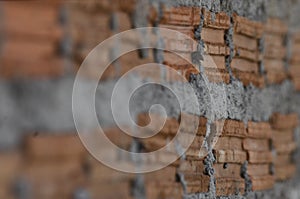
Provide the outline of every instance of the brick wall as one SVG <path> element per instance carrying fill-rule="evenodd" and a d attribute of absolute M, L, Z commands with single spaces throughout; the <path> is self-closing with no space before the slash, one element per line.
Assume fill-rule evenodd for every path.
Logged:
<path fill-rule="evenodd" d="M 241 14 L 244 9 L 250 12 L 251 8 L 240 8 L 238 13 L 235 7 L 215 10 L 207 4 L 199 6 L 186 1 L 188 5 L 175 6 L 154 2 L 149 4 L 133 1 L 128 2 L 118 1 L 111 2 L 106 0 L 97 2 L 4 2 L 0 4 L 3 11 L 3 26 L 1 30 L 4 40 L 1 53 L 0 68 L 1 82 L 5 82 L 14 109 L 8 127 L 18 126 L 16 136 L 19 141 L 8 151 L 0 151 L 0 198 L 152 198 L 227 197 L 250 197 L 260 191 L 266 198 L 273 193 L 281 193 L 275 197 L 286 197 L 300 185 L 297 179 L 297 150 L 299 99 L 298 51 L 299 35 L 297 31 L 292 32 L 285 18 L 266 15 L 266 20 L 260 18 L 253 20 L 252 14 Z M 165 45 L 172 47 L 176 46 L 178 52 L 196 63 L 198 69 L 193 68 L 188 62 L 167 52 L 147 51 L 138 51 L 129 53 L 121 57 L 108 68 L 100 81 L 105 82 L 113 81 L 137 65 L 152 62 L 158 62 L 169 66 L 188 79 L 201 97 L 201 88 L 196 85 L 196 79 L 202 75 L 208 79 L 210 85 L 222 84 L 234 94 L 225 96 L 233 114 L 228 112 L 212 121 L 205 111 L 196 114 L 199 124 L 195 139 L 183 157 L 161 170 L 145 174 L 128 174 L 116 171 L 101 164 L 88 153 L 77 136 L 73 123 L 68 120 L 71 115 L 71 95 L 63 94 L 72 90 L 73 78 L 80 64 L 87 55 L 98 43 L 115 34 L 138 26 L 150 26 L 166 28 L 181 32 L 196 41 L 197 45 L 178 38 L 166 40 Z M 144 151 L 149 152 L 160 148 L 173 138 L 180 126 L 180 115 L 169 115 L 163 129 L 152 138 L 136 139 L 126 136 L 118 127 L 107 125 L 106 133 L 113 142 L 127 150 L 131 150 L 134 144 L 139 143 Z M 220 119 L 225 123 L 215 146 L 207 149 L 208 154 L 204 157 L 199 158 L 199 150 L 204 143 L 209 144 L 208 131 L 218 131 Z M 48 109 L 41 108 L 33 102 L 34 92 L 41 92 L 38 96 L 50 95 L 40 99 Z M 149 122 L 148 114 L 141 111 L 138 115 L 137 124 L 145 125 Z M 196 54 L 211 56 L 216 68 L 211 63 L 193 59 Z M 163 81 L 177 84 L 180 80 L 168 73 L 164 77 Z M 162 78 L 150 70 L 138 75 L 142 77 Z M 156 158 L 156 161 L 165 161 L 177 154 L 168 153 Z M 88 79 L 95 80 L 95 68 L 86 74 Z M 34 89 L 36 84 L 44 85 L 45 81 L 51 82 L 38 91 Z M 61 87 L 66 86 L 58 92 L 49 89 L 50 84 L 57 90 Z M 4 122 L 7 114 L 4 110 L 0 117 Z M 150 102 L 155 94 L 149 92 L 147 96 Z M 7 130 L 3 134 L 10 134 L 12 128 L 2 128 Z M 183 127 L 184 133 L 190 128 L 190 124 Z M 281 182 L 284 188 L 280 190 L 276 190 Z M 155 119 L 160 122 L 160 117 L 156 114 Z M 56 83 L 66 81 L 68 85 Z M 26 92 L 27 87 L 35 91 Z M 66 103 L 62 109 L 60 101 Z M 291 181 L 293 186 L 286 188 Z M 110 55 L 102 54 L 104 59 Z M 267 95 L 266 99 L 258 95 Z M 45 116 L 51 114 L 51 120 Z M 28 98 L 32 103 L 25 103 Z M 103 109 L 102 114 L 108 113 Z M 253 107 L 257 103 L 260 107 Z"/>

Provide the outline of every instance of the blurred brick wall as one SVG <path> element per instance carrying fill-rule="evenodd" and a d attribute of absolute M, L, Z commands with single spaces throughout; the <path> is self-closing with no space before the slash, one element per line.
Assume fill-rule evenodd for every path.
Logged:
<path fill-rule="evenodd" d="M 292 157 L 297 148 L 295 132 L 299 121 L 295 110 L 288 113 L 274 113 L 265 121 L 250 121 L 246 124 L 242 121 L 235 118 L 226 117 L 224 130 L 213 152 L 214 160 L 209 168 L 207 158 L 199 159 L 197 152 L 205 138 L 207 123 L 205 118 L 199 117 L 200 124 L 196 139 L 186 154 L 187 158 L 183 161 L 178 161 L 160 171 L 144 175 L 124 174 L 105 167 L 92 158 L 84 148 L 75 133 L 75 129 L 68 125 L 64 128 L 49 121 L 49 126 L 59 126 L 54 130 L 42 131 L 34 126 L 42 128 L 44 124 L 39 123 L 23 129 L 15 135 L 21 140 L 12 150 L 0 152 L 0 198 L 142 198 L 180 198 L 197 193 L 215 194 L 217 196 L 241 195 L 253 191 L 260 191 L 274 188 L 276 182 L 289 179 L 296 175 L 296 162 Z M 2 16 L 2 31 L 3 45 L 1 51 L 0 70 L 1 80 L 14 84 L 22 79 L 33 81 L 32 85 L 46 81 L 57 82 L 73 77 L 80 64 L 93 47 L 115 33 L 137 26 L 132 18 L 136 13 L 134 0 L 129 2 L 117 1 L 112 4 L 108 1 L 75 3 L 1 2 Z M 184 33 L 203 45 L 205 52 L 211 55 L 219 70 L 206 66 L 204 73 L 211 82 L 218 82 L 217 76 L 221 75 L 226 85 L 232 84 L 233 80 L 240 81 L 244 89 L 248 86 L 263 89 L 273 84 L 278 85 L 289 79 L 299 91 L 298 51 L 299 33 L 290 32 L 287 23 L 280 18 L 270 18 L 266 21 L 255 21 L 235 13 L 231 15 L 225 12 L 213 12 L 208 9 L 190 6 L 156 8 L 149 6 L 145 11 L 148 15 L 146 25 L 170 28 Z M 113 79 L 120 76 L 138 64 L 152 62 L 157 56 L 150 50 L 147 57 L 138 52 L 133 52 L 117 60 L 121 65 L 113 63 L 105 73 L 102 81 Z M 165 143 L 164 139 L 173 136 L 181 118 L 169 118 L 160 135 L 152 139 L 140 140 L 146 151 L 151 151 Z M 193 69 L 182 60 L 163 52 L 164 58 L 163 63 L 170 66 L 186 77 L 191 78 L 203 71 Z M 112 127 L 108 130 L 111 139 L 128 150 L 133 142 L 131 138 L 123 137 L 119 129 Z M 51 100 L 56 97 L 56 93 L 47 93 L 48 86 L 41 89 L 49 95 L 49 106 L 57 107 L 56 100 L 52 105 Z M 147 123 L 142 112 L 138 121 L 143 124 Z M 176 78 L 167 75 L 166 81 L 177 82 Z M 89 77 L 93 78 L 94 72 L 90 70 Z M 61 114 L 56 120 L 64 120 Z M 150 72 L 143 75 L 154 76 Z M 217 127 L 217 123 L 210 126 Z M 162 160 L 167 159 L 168 154 Z"/>

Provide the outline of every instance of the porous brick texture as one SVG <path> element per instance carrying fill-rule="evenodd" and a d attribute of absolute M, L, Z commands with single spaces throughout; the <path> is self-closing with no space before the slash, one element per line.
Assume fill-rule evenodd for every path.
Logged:
<path fill-rule="evenodd" d="M 160 170 L 143 174 L 130 174 L 117 171 L 106 166 L 95 159 L 82 144 L 74 128 L 68 130 L 56 126 L 51 130 L 37 121 L 36 128 L 28 128 L 30 121 L 26 120 L 21 124 L 23 132 L 18 133 L 19 145 L 8 151 L 0 151 L 0 198 L 14 199 L 46 199 L 50 198 L 67 199 L 113 199 L 117 198 L 138 199 L 205 198 L 228 197 L 247 198 L 250 194 L 262 193 L 267 199 L 270 193 L 276 192 L 277 185 L 295 181 L 295 177 L 300 163 L 297 159 L 299 120 L 299 108 L 300 72 L 299 67 L 300 35 L 298 31 L 290 31 L 287 21 L 277 16 L 266 16 L 266 19 L 255 20 L 247 15 L 236 11 L 234 4 L 219 10 L 204 3 L 200 5 L 189 1 L 175 1 L 176 6 L 157 1 L 148 4 L 144 1 L 100 0 L 102 1 L 49 2 L 5 2 L 0 4 L 4 16 L 1 31 L 5 37 L 1 50 L 0 69 L 0 78 L 16 89 L 9 94 L 17 98 L 22 87 L 18 88 L 14 83 L 21 79 L 35 80 L 34 84 L 47 80 L 53 82 L 75 76 L 80 65 L 92 49 L 101 42 L 117 33 L 138 27 L 147 26 L 165 28 L 177 31 L 189 37 L 162 37 L 164 45 L 183 56 L 186 60 L 170 52 L 146 49 L 128 53 L 117 59 L 107 68 L 100 80 L 105 83 L 116 80 L 137 65 L 154 62 L 169 66 L 190 83 L 200 76 L 213 88 L 222 85 L 228 90 L 235 90 L 232 95 L 221 96 L 217 93 L 215 98 L 225 98 L 225 103 L 235 107 L 221 116 L 212 117 L 206 112 L 187 111 L 185 117 L 196 118 L 198 122 L 197 131 L 191 134 L 196 137 L 182 156 Z M 165 146 L 173 139 L 178 131 L 185 137 L 191 136 L 190 130 L 195 127 L 192 119 L 182 125 L 182 115 L 169 114 L 163 127 L 154 137 L 144 139 L 131 137 L 114 125 L 105 128 L 105 133 L 110 140 L 124 150 L 138 152 L 152 152 Z M 158 74 L 149 68 L 136 74 L 140 78 L 148 78 L 173 84 L 182 83 L 183 80 L 169 71 L 162 71 Z M 173 150 L 152 157 L 151 161 L 164 164 L 177 155 Z M 149 113 L 144 110 L 137 113 L 136 123 L 144 127 L 150 122 Z M 152 114 L 151 124 L 140 133 L 149 133 L 164 119 L 158 114 Z M 111 52 L 98 55 L 104 60 L 110 60 L 117 53 L 122 43 L 117 42 Z M 87 81 L 99 80 L 95 75 L 101 66 L 96 66 L 85 72 Z M 194 83 L 193 86 L 201 103 L 204 90 Z M 49 102 L 42 105 L 57 106 L 52 100 L 62 96 L 53 96 L 49 92 Z M 119 151 L 109 151 L 121 160 L 126 159 Z M 275 91 L 274 99 L 260 97 Z M 25 102 L 24 112 L 20 117 L 30 116 Z M 248 106 L 254 101 L 265 109 Z M 176 152 L 180 151 L 180 144 L 175 145 Z M 265 111 L 264 117 L 255 117 Z M 21 100 L 11 105 L 23 104 Z M 290 85 L 291 89 L 285 89 L 284 85 Z M 64 117 L 53 115 L 63 121 Z M 195 107 L 187 100 L 189 107 Z M 216 112 L 221 111 L 222 107 L 218 107 Z M 70 96 L 68 104 L 73 100 Z M 296 186 L 300 185 L 296 178 Z"/>

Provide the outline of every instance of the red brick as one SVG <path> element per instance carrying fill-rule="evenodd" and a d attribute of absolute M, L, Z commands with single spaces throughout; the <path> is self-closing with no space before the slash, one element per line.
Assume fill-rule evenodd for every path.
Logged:
<path fill-rule="evenodd" d="M 28 136 L 26 140 L 26 153 L 30 158 L 37 159 L 64 159 L 73 158 L 77 159 L 81 157 L 86 152 L 84 147 L 77 136 L 78 135 L 53 135 L 40 133 L 40 135 L 34 136 Z"/>
<path fill-rule="evenodd" d="M 283 36 L 269 33 L 267 34 L 265 34 L 264 37 L 264 41 L 265 45 L 272 47 L 281 47 L 279 48 L 283 47 L 284 40 Z"/>
<path fill-rule="evenodd" d="M 239 194 L 243 194 L 245 189 L 245 186 L 244 179 L 240 178 L 236 178 L 230 177 L 228 178 L 222 178 L 216 179 L 216 195 L 219 196 L 225 196 Z"/>
<path fill-rule="evenodd" d="M 259 151 L 261 152 L 253 151 L 248 151 L 248 159 L 249 163 L 255 163 L 253 164 L 260 163 L 271 163 L 273 159 L 272 160 L 272 155 L 271 151 Z"/>
<path fill-rule="evenodd" d="M 233 73 L 236 78 L 240 79 L 243 83 L 243 85 L 247 86 L 251 84 L 259 88 L 263 88 L 265 85 L 264 77 L 261 75 L 249 72 L 245 72 L 239 71 L 234 70 Z"/>
<path fill-rule="evenodd" d="M 285 154 L 290 153 L 296 150 L 297 146 L 297 143 L 295 142 L 291 142 L 287 144 L 285 144 L 276 142 L 272 144 L 274 144 L 274 147 L 277 153 L 280 154 Z"/>
<path fill-rule="evenodd" d="M 261 59 L 262 55 L 257 51 L 251 51 L 239 48 L 236 48 L 235 51 L 235 57 L 240 58 L 244 58 L 251 61 L 259 61 Z"/>
<path fill-rule="evenodd" d="M 236 47 L 238 47 L 249 50 L 256 51 L 258 50 L 258 41 L 255 39 L 242 35 L 238 34 L 234 34 L 233 38 L 233 42 Z"/>
<path fill-rule="evenodd" d="M 259 139 L 247 138 L 243 140 L 243 147 L 245 150 L 254 151 L 269 151 L 270 149 L 269 139 Z"/>
<path fill-rule="evenodd" d="M 276 59 L 284 59 L 286 56 L 286 47 L 283 46 L 279 48 L 274 47 L 271 45 L 265 45 L 264 56 L 265 58 Z"/>
<path fill-rule="evenodd" d="M 283 35 L 287 33 L 287 28 L 288 30 L 287 24 L 283 21 L 279 19 L 275 18 L 269 18 L 267 21 L 267 22 L 264 27 L 266 32 L 271 32 L 271 33 Z"/>
<path fill-rule="evenodd" d="M 12 182 L 19 172 L 20 166 L 21 168 L 22 158 L 18 152 L 17 151 L 15 152 L 1 152 L 0 157 L 0 184 L 9 184 Z"/>
<path fill-rule="evenodd" d="M 267 138 L 271 138 L 272 133 L 270 124 L 266 122 L 253 122 L 249 121 L 248 124 L 247 131 L 248 137 L 253 138 L 257 138 L 262 139 Z"/>
<path fill-rule="evenodd" d="M 205 72 L 204 72 L 210 82 L 221 83 L 229 84 L 230 80 L 230 76 L 229 73 L 223 71 L 219 71 L 206 69 Z"/>
<path fill-rule="evenodd" d="M 217 150 L 216 153 L 216 161 L 219 163 L 245 163 L 243 162 L 247 160 L 247 155 L 245 151 L 237 150 Z"/>
<path fill-rule="evenodd" d="M 213 165 L 215 172 L 215 177 L 218 178 L 240 178 L 241 164 L 228 163 L 225 168 L 224 165 L 225 164 L 215 164 Z"/>
<path fill-rule="evenodd" d="M 253 176 L 251 177 L 252 185 L 252 190 L 254 191 L 258 191 L 270 189 L 274 186 L 274 177 L 270 175 L 266 175 L 264 176 Z"/>
<path fill-rule="evenodd" d="M 234 58 L 231 63 L 231 68 L 237 70 L 245 72 L 249 72 L 258 73 L 259 69 L 259 66 L 257 62 L 254 62 L 246 60 L 247 59 Z"/>
<path fill-rule="evenodd" d="M 229 48 L 223 45 L 219 45 L 206 43 L 204 44 L 205 46 L 205 52 L 209 54 L 210 55 L 229 55 Z"/>
<path fill-rule="evenodd" d="M 270 164 L 248 164 L 247 170 L 247 174 L 250 176 L 262 176 L 269 175 L 270 173 Z"/>
<path fill-rule="evenodd" d="M 282 83 L 286 78 L 287 80 L 287 74 L 283 72 L 280 72 L 268 71 L 266 75 L 266 79 L 269 84 L 277 84 Z"/>
<path fill-rule="evenodd" d="M 247 135 L 246 129 L 243 122 L 235 120 L 225 120 L 223 129 L 222 136 L 228 136 L 239 137 L 243 138 L 248 136 Z"/>
<path fill-rule="evenodd" d="M 58 7 L 52 5 L 48 3 L 44 4 L 37 2 L 5 2 L 3 4 L 4 14 L 5 12 L 4 28 L 9 37 L 17 38 L 15 37 L 23 38 L 27 40 L 39 40 L 42 42 L 46 40 L 48 41 L 51 40 L 51 41 L 56 40 L 61 37 L 62 31 L 59 26 L 58 21 Z"/>
<path fill-rule="evenodd" d="M 225 150 L 227 149 L 234 150 L 241 150 L 243 149 L 242 144 L 243 143 L 241 138 L 235 137 L 219 137 L 217 142 L 215 146 L 214 147 L 215 150 L 223 150 L 221 149 Z"/>
<path fill-rule="evenodd" d="M 203 9 L 202 8 L 202 13 L 204 16 L 204 21 L 203 26 L 206 27 L 218 29 L 228 29 L 230 25 L 230 18 L 227 14 L 223 12 L 215 13 L 214 19 L 212 19 L 211 12 L 207 10 Z"/>
<path fill-rule="evenodd" d="M 263 32 L 263 24 L 258 22 L 255 22 L 243 17 L 239 16 L 236 14 L 234 14 L 234 18 L 235 26 L 234 24 L 235 30 L 235 32 L 238 33 L 243 34 L 250 37 L 259 38 L 262 36 Z"/>
<path fill-rule="evenodd" d="M 129 199 L 133 199 L 133 198 L 131 194 L 131 186 L 129 182 L 117 182 L 115 183 L 96 183 L 88 184 L 86 187 L 86 189 L 90 195 L 91 199 L 104 198 L 116 198 Z"/>
<path fill-rule="evenodd" d="M 287 164 L 289 165 L 281 165 L 275 166 L 275 177 L 277 181 L 282 181 L 292 178 L 294 175 L 295 177 L 296 169 L 296 165 L 292 164 Z"/>
<path fill-rule="evenodd" d="M 181 6 L 183 7 L 164 7 L 163 10 L 163 15 L 161 20 L 160 23 L 163 24 L 177 25 L 184 26 L 195 25 L 199 24 L 200 20 L 200 10 L 197 8 L 189 7 L 185 7 Z M 158 13 L 157 13 L 156 9 L 151 9 L 150 18 L 151 21 L 155 21 L 158 17 Z"/>
<path fill-rule="evenodd" d="M 59 57 L 55 55 L 55 47 L 53 43 L 46 43 L 42 44 L 38 42 L 25 41 L 17 40 L 9 40 L 4 44 L 2 59 L 0 63 L 0 70 L 3 77 L 56 77 L 62 75 L 64 72 L 63 62 Z"/>
<path fill-rule="evenodd" d="M 286 165 L 290 164 L 292 161 L 292 155 L 290 154 L 276 154 L 273 159 L 275 160 L 273 162 L 275 166 L 279 166 Z"/>
<path fill-rule="evenodd" d="M 271 122 L 272 128 L 279 129 L 290 129 L 295 128 L 298 124 L 298 115 L 296 113 L 286 114 L 274 113 L 271 119 Z"/>
<path fill-rule="evenodd" d="M 225 34 L 224 30 L 221 30 L 209 28 L 202 28 L 201 35 L 201 37 L 205 43 L 215 44 L 219 44 L 224 45 L 225 43 L 224 38 L 224 34 Z"/>

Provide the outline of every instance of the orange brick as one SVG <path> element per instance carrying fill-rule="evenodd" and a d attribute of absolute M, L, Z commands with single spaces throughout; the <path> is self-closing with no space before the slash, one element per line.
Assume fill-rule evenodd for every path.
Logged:
<path fill-rule="evenodd" d="M 215 172 L 215 177 L 218 178 L 240 178 L 241 164 L 228 163 L 225 168 L 224 165 L 225 164 L 215 164 L 213 165 Z"/>
<path fill-rule="evenodd" d="M 209 180 L 210 182 L 209 176 L 201 174 L 187 174 L 183 176 L 185 177 L 184 180 L 185 180 L 187 184 L 187 193 L 207 192 L 208 192 L 209 188 Z"/>
<path fill-rule="evenodd" d="M 245 72 L 234 70 L 233 73 L 237 79 L 238 78 L 241 82 L 242 81 L 245 86 L 251 85 L 250 84 L 250 83 L 259 88 L 263 88 L 265 85 L 264 77 L 261 75 L 249 72 Z"/>
<path fill-rule="evenodd" d="M 265 139 L 259 139 L 247 138 L 243 140 L 243 147 L 245 150 L 254 151 L 268 151 L 270 150 L 270 146 L 268 145 L 270 145 L 269 141 L 271 140 Z"/>
<path fill-rule="evenodd" d="M 286 114 L 286 115 L 278 113 L 274 113 L 271 119 L 271 122 L 272 128 L 279 129 L 290 129 L 295 128 L 298 124 L 298 115 L 296 113 Z"/>
<path fill-rule="evenodd" d="M 118 198 L 129 199 L 133 199 L 131 192 L 131 184 L 128 182 L 118 182 L 114 183 L 100 183 L 102 184 L 97 183 L 89 184 L 86 186 L 86 190 L 89 192 L 91 199 L 104 198 Z"/>
<path fill-rule="evenodd" d="M 295 87 L 295 90 L 299 91 L 300 89 L 300 78 L 298 77 L 296 78 L 294 78 L 292 79 L 294 87 Z"/>
<path fill-rule="evenodd" d="M 225 63 L 225 57 L 223 56 L 216 55 L 208 56 L 210 55 L 205 55 L 204 58 L 204 62 L 203 60 L 202 65 L 205 69 L 206 68 L 217 70 L 221 70 L 225 71 L 226 70 Z"/>
<path fill-rule="evenodd" d="M 135 175 L 133 174 L 129 174 L 118 171 L 108 167 L 97 160 L 90 156 L 88 156 L 85 163 L 87 164 L 90 169 L 89 173 L 88 178 L 87 178 L 90 183 L 96 183 L 94 184 L 100 183 L 104 183 L 117 184 L 117 182 L 125 182 L 130 180 L 134 178 Z"/>
<path fill-rule="evenodd" d="M 279 166 L 286 165 L 290 164 L 292 161 L 292 155 L 290 154 L 276 154 L 273 159 L 275 160 L 273 162 L 275 166 Z"/>
<path fill-rule="evenodd" d="M 243 17 L 239 16 L 236 14 L 234 14 L 234 18 L 235 26 L 234 24 L 235 30 L 235 32 L 242 34 L 243 34 L 250 37 L 259 38 L 262 36 L 263 32 L 263 24 L 258 22 L 255 22 Z"/>
<path fill-rule="evenodd" d="M 245 127 L 243 122 L 235 120 L 225 120 L 223 129 L 222 136 L 228 136 L 241 137 L 243 138 L 247 136 L 246 128 Z"/>
<path fill-rule="evenodd" d="M 252 185 L 252 189 L 253 191 L 257 191 L 271 189 L 274 185 L 274 177 L 270 175 L 266 175 L 264 176 L 253 176 L 251 177 Z"/>
<path fill-rule="evenodd" d="M 216 150 L 215 153 L 216 157 L 216 161 L 219 163 L 242 163 L 247 160 L 247 153 L 245 151 L 237 150 Z"/>
<path fill-rule="evenodd" d="M 62 31 L 59 26 L 58 21 L 58 12 L 59 10 L 57 6 L 54 6 L 48 3 L 44 4 L 37 2 L 4 2 L 3 5 L 3 10 L 5 14 L 4 27 L 5 31 L 9 37 L 18 38 L 22 38 L 28 40 L 38 40 L 42 42 L 46 41 L 57 41 L 62 35 Z"/>
<path fill-rule="evenodd" d="M 146 183 L 146 188 L 147 186 L 146 193 L 146 197 L 149 198 L 156 198 L 154 199 L 163 198 L 170 198 L 179 199 L 181 198 L 183 194 L 183 190 L 182 187 L 180 183 L 174 183 L 176 182 L 170 183 L 153 182 L 149 183 Z"/>
<path fill-rule="evenodd" d="M 284 59 L 286 56 L 286 47 L 283 46 L 279 48 L 275 48 L 271 45 L 265 45 L 264 56 L 265 58 L 274 59 Z"/>
<path fill-rule="evenodd" d="M 270 124 L 266 122 L 250 122 L 252 121 L 248 122 L 248 126 L 247 131 L 248 137 L 254 138 L 258 138 L 262 139 L 267 138 L 271 138 L 272 133 Z"/>
<path fill-rule="evenodd" d="M 271 71 L 276 72 L 274 71 L 284 73 L 285 71 L 284 64 L 283 60 L 268 59 L 264 59 L 263 61 L 265 69 L 267 72 Z"/>
<path fill-rule="evenodd" d="M 172 30 L 177 31 L 191 38 L 192 40 L 194 37 L 194 27 L 192 26 L 185 27 L 173 25 L 165 25 L 163 24 L 158 27 L 169 29 Z M 177 35 L 178 36 L 177 34 L 171 35 L 164 35 L 162 32 L 162 37 L 167 36 L 165 37 L 177 39 L 179 40 L 183 38 L 179 37 L 178 39 Z"/>
<path fill-rule="evenodd" d="M 253 51 L 257 51 L 258 49 L 258 41 L 256 39 L 250 38 L 246 36 L 239 34 L 235 34 L 233 37 L 233 42 L 235 46 L 241 48 Z"/>
<path fill-rule="evenodd" d="M 162 18 L 160 22 L 162 24 L 180 25 L 182 26 L 195 25 L 199 24 L 200 20 L 200 10 L 197 8 L 190 7 L 186 7 L 180 6 L 182 7 L 164 7 L 163 10 L 163 14 Z M 150 20 L 153 21 L 157 19 L 158 14 L 156 10 L 152 8 L 150 16 Z"/>
<path fill-rule="evenodd" d="M 243 149 L 242 144 L 243 143 L 241 138 L 235 137 L 219 137 L 215 146 L 214 147 L 215 150 L 223 150 L 221 149 L 225 150 L 227 149 L 234 150 L 241 150 Z"/>
<path fill-rule="evenodd" d="M 277 181 L 283 181 L 293 177 L 295 175 L 296 171 L 296 165 L 292 164 L 288 164 L 288 165 L 279 166 L 275 166 L 275 177 Z"/>
<path fill-rule="evenodd" d="M 23 171 L 22 175 L 25 181 L 30 185 L 32 198 L 40 198 L 63 197 L 70 197 L 75 189 L 76 188 L 84 184 L 84 178 L 83 173 L 81 170 L 81 165 L 77 163 L 72 161 L 68 162 L 57 162 L 53 164 L 48 162 L 40 163 L 31 163 L 26 165 Z"/>
<path fill-rule="evenodd" d="M 0 63 L 0 69 L 2 76 L 7 77 L 27 77 L 25 76 L 33 77 L 50 77 L 54 76 L 56 77 L 63 74 L 64 70 L 62 61 L 59 57 L 55 55 L 55 47 L 53 43 L 49 42 L 42 44 L 38 42 L 34 42 L 23 40 L 7 40 L 3 48 L 3 52 L 2 59 Z"/>
<path fill-rule="evenodd" d="M 273 159 L 272 160 L 272 155 L 271 151 L 262 151 L 258 152 L 254 151 L 248 151 L 248 159 L 249 163 L 255 163 L 253 164 L 260 163 L 271 163 Z"/>
<path fill-rule="evenodd" d="M 41 132 L 41 134 L 34 137 L 32 136 L 27 137 L 26 142 L 26 153 L 30 158 L 37 159 L 47 159 L 51 158 L 58 159 L 79 158 L 86 152 L 84 147 L 77 136 L 78 135 L 52 135 L 42 134 Z"/>
<path fill-rule="evenodd" d="M 171 183 L 176 181 L 176 168 L 171 166 L 170 166 L 163 168 L 160 170 L 152 172 L 145 174 L 144 179 L 145 179 L 145 183 L 150 182 L 155 182 L 159 183 L 160 181 L 167 182 L 171 182 Z"/>
<path fill-rule="evenodd" d="M 22 158 L 20 154 L 17 152 L 1 152 L 0 157 L 0 184 L 9 184 L 15 178 L 18 173 L 22 162 Z"/>
<path fill-rule="evenodd" d="M 288 71 L 289 69 L 289 76 L 290 76 L 294 79 L 296 79 L 300 77 L 300 65 L 298 64 L 290 64 Z"/>
<path fill-rule="evenodd" d="M 278 142 L 273 142 L 274 147 L 277 153 L 280 154 L 285 154 L 290 153 L 296 150 L 297 146 L 297 143 L 295 142 L 291 142 L 287 144 L 285 144 Z"/>
<path fill-rule="evenodd" d="M 280 144 L 284 145 L 293 142 L 295 138 L 294 133 L 294 129 L 289 129 L 287 130 L 272 130 L 272 139 L 273 143 L 277 144 L 275 145 L 280 145 Z"/>
<path fill-rule="evenodd" d="M 199 160 L 195 160 L 193 161 L 182 161 L 179 166 L 177 170 L 179 173 L 188 174 L 203 174 L 205 170 L 204 164 L 203 161 Z"/>
<path fill-rule="evenodd" d="M 266 32 L 270 32 L 275 34 L 279 34 L 281 35 L 286 34 L 286 33 L 288 29 L 287 24 L 283 21 L 279 19 L 275 18 L 269 18 L 267 21 L 267 22 L 264 27 Z"/>
<path fill-rule="evenodd" d="M 229 73 L 223 71 L 219 71 L 206 69 L 204 72 L 210 82 L 220 83 L 224 83 L 229 84 L 230 80 L 230 76 Z"/>
<path fill-rule="evenodd" d="M 234 178 L 230 177 L 232 178 L 222 178 L 216 179 L 216 195 L 219 196 L 226 196 L 230 195 L 243 194 L 245 189 L 245 186 L 244 179 L 240 178 Z"/>
<path fill-rule="evenodd" d="M 234 58 L 231 63 L 231 68 L 237 70 L 245 72 L 249 72 L 258 73 L 259 71 L 259 66 L 257 62 L 254 62 L 246 60 L 247 59 Z"/>
<path fill-rule="evenodd" d="M 247 174 L 250 176 L 262 176 L 269 175 L 270 173 L 270 164 L 248 164 L 247 170 Z"/>
<path fill-rule="evenodd" d="M 265 43 L 266 46 L 275 47 L 281 47 L 279 48 L 283 47 L 284 40 L 283 36 L 269 33 L 268 33 L 264 35 L 264 39 Z"/>
<path fill-rule="evenodd" d="M 224 45 L 225 43 L 224 38 L 224 34 L 225 34 L 224 30 L 221 30 L 209 28 L 202 28 L 201 34 L 201 38 L 202 38 L 204 42 L 214 44 L 219 44 Z"/>
<path fill-rule="evenodd" d="M 228 29 L 230 25 L 230 17 L 225 13 L 224 12 L 216 13 L 215 16 L 214 20 L 212 20 L 211 12 L 207 10 L 203 9 L 202 8 L 202 13 L 204 16 L 204 21 L 203 26 L 206 27 L 218 29 Z"/>
<path fill-rule="evenodd" d="M 209 54 L 210 55 L 229 55 L 229 48 L 223 45 L 211 44 L 207 43 L 203 44 L 205 45 L 205 52 Z"/>
<path fill-rule="evenodd" d="M 268 71 L 266 75 L 266 79 L 269 84 L 277 84 L 281 83 L 285 80 L 287 79 L 287 74 L 283 72 Z"/>
<path fill-rule="evenodd" d="M 261 54 L 257 51 L 251 51 L 239 48 L 236 48 L 235 51 L 235 57 L 240 58 L 244 58 L 251 61 L 259 61 L 261 58 Z"/>

